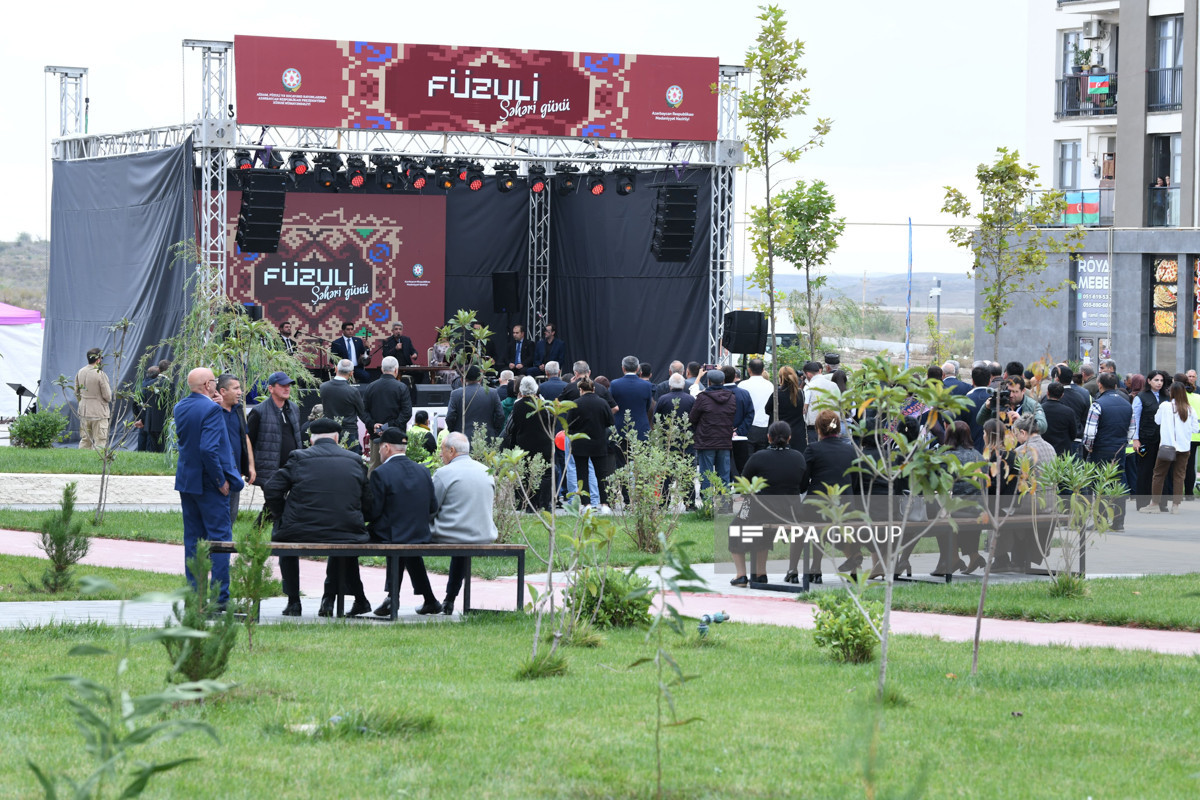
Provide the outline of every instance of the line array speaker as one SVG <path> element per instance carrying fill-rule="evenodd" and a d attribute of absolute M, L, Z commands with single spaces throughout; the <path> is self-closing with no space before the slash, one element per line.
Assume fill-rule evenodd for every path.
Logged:
<path fill-rule="evenodd" d="M 284 170 L 250 170 L 242 173 L 243 185 L 236 237 L 237 244 L 243 252 L 272 253 L 277 251 L 281 232 L 285 204 L 286 188 L 289 173 Z"/>
<path fill-rule="evenodd" d="M 692 252 L 696 223 L 698 196 L 698 186 L 660 186 L 657 190 L 657 198 L 651 252 L 659 262 L 679 262 L 688 260 Z"/>
<path fill-rule="evenodd" d="M 743 310 L 727 312 L 724 316 L 724 323 L 722 339 L 722 346 L 731 353 L 746 354 L 760 354 L 765 352 L 768 334 L 768 328 L 765 316 L 762 312 Z"/>

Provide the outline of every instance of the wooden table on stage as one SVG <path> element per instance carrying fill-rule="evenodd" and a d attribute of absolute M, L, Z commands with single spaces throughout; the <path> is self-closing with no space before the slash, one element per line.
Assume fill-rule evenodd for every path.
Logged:
<path fill-rule="evenodd" d="M 413 366 L 406 366 L 398 367 L 398 374 L 402 375 L 407 374 L 424 374 L 431 375 L 451 369 L 448 365 L 428 366 L 415 365 Z"/>

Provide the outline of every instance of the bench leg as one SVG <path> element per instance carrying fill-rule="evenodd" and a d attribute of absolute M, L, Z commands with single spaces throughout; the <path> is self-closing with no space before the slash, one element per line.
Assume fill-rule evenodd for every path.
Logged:
<path fill-rule="evenodd" d="M 465 557 L 466 563 L 463 592 L 463 614 L 465 615 L 471 611 L 471 589 L 472 567 L 472 560 L 470 556 Z"/>
<path fill-rule="evenodd" d="M 525 570 L 525 554 L 523 550 L 517 555 L 518 565 L 517 598 L 517 606 L 516 611 L 521 612 L 524 608 L 524 592 Z"/>
<path fill-rule="evenodd" d="M 390 588 L 389 593 L 390 620 L 395 621 L 398 617 L 398 604 L 400 580 L 399 557 L 395 556 L 389 556 L 387 560 L 389 583 Z"/>

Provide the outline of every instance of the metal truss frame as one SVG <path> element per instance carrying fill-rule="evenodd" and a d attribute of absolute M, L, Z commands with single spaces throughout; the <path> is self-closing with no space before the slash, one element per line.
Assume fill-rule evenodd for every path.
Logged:
<path fill-rule="evenodd" d="M 239 125 L 233 115 L 230 73 L 233 42 L 184 39 L 183 47 L 202 51 L 202 110 L 197 122 L 103 135 L 82 134 L 81 78 L 87 70 L 47 67 L 46 71 L 60 73 L 60 135 L 51 142 L 55 160 L 87 160 L 176 147 L 192 135 L 203 180 L 197 234 L 197 257 L 220 277 L 209 284 L 214 295 L 226 293 L 228 172 L 235 150 L 253 150 L 266 147 L 285 152 L 379 155 L 416 159 L 472 160 L 485 165 L 512 161 L 525 168 L 536 162 L 553 174 L 556 164 L 644 168 L 711 168 L 710 246 L 707 345 L 710 362 L 719 361 L 724 315 L 732 291 L 734 176 L 742 161 L 742 142 L 737 139 L 738 79 L 749 71 L 739 66 L 721 66 L 717 142 L 683 142 L 503 135 L 484 133 L 436 133 L 384 130 L 357 130 Z M 549 315 L 551 191 L 530 197 L 527 294 L 530 336 L 538 338 Z"/>
<path fill-rule="evenodd" d="M 59 137 L 85 133 L 87 99 L 84 86 L 84 81 L 88 73 L 87 68 L 52 66 L 45 66 L 45 73 L 59 75 Z"/>

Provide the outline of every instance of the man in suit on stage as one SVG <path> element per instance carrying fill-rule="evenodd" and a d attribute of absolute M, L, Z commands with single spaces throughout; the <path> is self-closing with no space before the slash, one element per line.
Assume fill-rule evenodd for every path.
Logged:
<path fill-rule="evenodd" d="M 415 365 L 418 359 L 418 354 L 410 337 L 403 335 L 404 327 L 402 321 L 397 321 L 392 328 L 392 335 L 385 339 L 382 345 L 381 354 L 383 358 L 394 357 L 399 367 L 405 367 Z"/>
<path fill-rule="evenodd" d="M 340 420 L 343 436 L 348 436 L 352 444 L 351 450 L 361 454 L 362 450 L 358 433 L 357 420 L 362 419 L 367 431 L 372 431 L 372 421 L 365 411 L 363 399 L 358 387 L 349 383 L 349 378 L 354 370 L 349 360 L 344 359 L 337 364 L 336 374 L 334 378 L 322 384 L 320 388 L 320 398 L 326 418 Z"/>
<path fill-rule="evenodd" d="M 528 374 L 534 364 L 535 348 L 533 344 L 526 340 L 526 333 L 524 324 L 517 323 L 512 328 L 512 341 L 509 346 L 506 362 L 509 369 L 513 371 L 514 375 L 519 377 Z"/>
<path fill-rule="evenodd" d="M 183 521 L 185 564 L 193 557 L 199 540 L 232 541 L 229 493 L 243 488 L 244 484 L 233 458 L 220 406 L 209 398 L 217 382 L 211 369 L 199 367 L 188 372 L 187 380 L 190 393 L 175 405 L 174 412 L 179 452 L 175 488 L 180 493 Z M 229 554 L 213 554 L 211 558 L 213 583 L 220 583 L 219 608 L 223 609 L 229 598 Z M 194 576 L 187 571 L 188 582 L 195 586 Z"/>
<path fill-rule="evenodd" d="M 353 324 L 349 322 L 344 322 L 341 327 L 341 337 L 331 342 L 331 363 L 336 364 L 342 360 L 349 360 L 353 368 L 353 373 L 356 381 L 360 383 L 369 382 L 369 376 L 365 368 L 366 356 L 366 347 L 362 339 L 353 335 Z"/>
<path fill-rule="evenodd" d="M 536 376 L 545 372 L 547 362 L 554 361 L 561 365 L 567 363 L 565 344 L 562 340 L 557 338 L 557 328 L 555 324 L 547 322 L 544 327 L 544 337 L 536 343 L 534 354 L 534 368 L 526 373 Z"/>
<path fill-rule="evenodd" d="M 392 427 L 380 434 L 380 453 L 383 463 L 371 473 L 370 483 L 373 500 L 369 529 L 373 541 L 396 544 L 423 544 L 431 541 L 430 519 L 437 510 L 433 483 L 428 469 L 405 456 L 407 437 L 402 428 Z M 418 557 L 399 557 L 398 579 L 402 582 L 404 570 L 408 571 L 414 594 L 424 597 L 424 603 L 416 612 L 421 615 L 441 613 L 442 608 L 432 591 L 423 559 Z M 378 616 L 391 616 L 390 595 L 374 612 Z M 391 592 L 390 577 L 386 587 Z"/>

